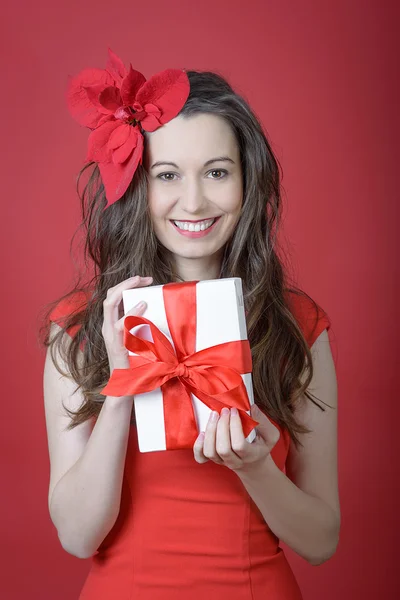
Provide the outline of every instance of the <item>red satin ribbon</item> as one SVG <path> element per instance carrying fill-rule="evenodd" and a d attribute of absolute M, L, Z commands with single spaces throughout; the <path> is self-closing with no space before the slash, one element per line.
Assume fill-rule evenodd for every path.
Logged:
<path fill-rule="evenodd" d="M 191 395 L 192 393 L 211 409 L 220 412 L 223 407 L 235 407 L 239 410 L 245 438 L 258 423 L 247 414 L 250 406 L 246 388 L 240 374 L 252 372 L 252 363 L 250 347 L 248 340 L 223 343 L 195 352 L 196 334 L 196 282 L 187 282 L 163 285 L 163 295 L 169 330 L 174 344 L 150 321 L 143 317 L 127 316 L 124 322 L 124 346 L 139 356 L 129 356 L 130 369 L 114 369 L 107 384 L 101 393 L 105 395 L 116 396 L 141 394 L 161 387 L 163 398 L 167 449 L 192 448 L 198 432 Z M 153 342 L 141 339 L 131 334 L 129 330 L 142 323 L 150 326 Z"/>

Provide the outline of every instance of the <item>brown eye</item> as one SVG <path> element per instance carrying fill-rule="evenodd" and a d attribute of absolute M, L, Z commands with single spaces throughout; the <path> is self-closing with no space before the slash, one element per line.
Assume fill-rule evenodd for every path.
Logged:
<path fill-rule="evenodd" d="M 174 173 L 168 172 L 167 173 L 163 173 L 158 175 L 157 177 L 164 181 L 173 181 L 173 179 L 171 178 L 164 179 L 165 176 L 170 175 L 174 176 Z"/>
<path fill-rule="evenodd" d="M 223 176 L 217 177 L 213 177 L 211 178 L 217 179 L 221 179 L 225 177 L 228 174 L 226 170 L 220 169 L 215 169 L 209 172 L 212 173 L 218 173 L 223 174 Z"/>

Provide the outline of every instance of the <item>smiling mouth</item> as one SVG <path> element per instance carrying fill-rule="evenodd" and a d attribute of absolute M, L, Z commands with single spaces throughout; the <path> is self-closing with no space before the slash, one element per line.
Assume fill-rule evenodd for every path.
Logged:
<path fill-rule="evenodd" d="M 187 221 L 171 220 L 177 228 L 184 231 L 195 232 L 205 231 L 214 225 L 214 223 L 221 217 L 216 217 L 214 218 L 206 219 L 198 221 L 192 222 L 194 221 Z"/>

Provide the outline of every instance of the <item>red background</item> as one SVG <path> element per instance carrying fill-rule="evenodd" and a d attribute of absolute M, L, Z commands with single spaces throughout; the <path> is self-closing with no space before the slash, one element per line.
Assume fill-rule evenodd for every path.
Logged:
<path fill-rule="evenodd" d="M 3 364 L 2 469 L 4 485 L 2 495 L 1 597 L 7 599 L 64 600 L 77 598 L 90 564 L 62 550 L 47 510 L 49 464 L 43 407 L 42 374 L 44 355 L 35 338 L 43 305 L 68 289 L 73 272 L 68 243 L 78 223 L 78 200 L 75 193 L 75 177 L 84 159 L 88 132 L 69 117 L 64 99 L 67 77 L 89 66 L 104 68 L 108 46 L 147 77 L 168 67 L 219 71 L 247 98 L 265 126 L 284 171 L 285 232 L 299 284 L 327 310 L 333 322 L 332 343 L 339 385 L 339 468 L 342 515 L 341 539 L 336 555 L 321 567 L 312 567 L 288 549 L 289 558 L 307 600 L 394 599 L 398 578 L 395 570 L 398 494 L 395 487 L 398 406 L 397 303 L 399 266 L 396 257 L 399 217 L 397 185 L 398 135 L 398 12 L 395 3 L 359 0 L 316 1 L 229 1 L 109 2 L 98 0 L 34 3 L 15 1 L 2 10 L 2 129 L 3 289 L 2 300 Z"/>

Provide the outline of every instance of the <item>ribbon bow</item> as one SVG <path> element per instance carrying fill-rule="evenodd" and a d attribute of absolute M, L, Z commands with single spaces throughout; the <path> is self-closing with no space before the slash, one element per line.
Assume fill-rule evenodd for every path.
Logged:
<path fill-rule="evenodd" d="M 176 448 L 191 448 L 198 434 L 197 426 L 191 397 L 192 393 L 211 409 L 220 412 L 223 407 L 236 407 L 241 417 L 244 434 L 246 437 L 258 423 L 245 412 L 251 409 L 245 385 L 240 374 L 251 372 L 252 368 L 251 352 L 248 339 L 220 344 L 195 352 L 196 322 L 196 281 L 163 285 L 163 293 L 169 329 L 174 343 L 174 347 L 165 335 L 150 321 L 143 317 L 127 316 L 124 322 L 124 346 L 138 356 L 129 356 L 130 369 L 114 369 L 106 386 L 101 393 L 105 395 L 118 396 L 140 394 L 161 387 L 163 398 L 167 449 Z M 131 329 L 138 325 L 149 325 L 153 342 L 142 339 L 130 333 Z M 174 310 L 174 306 L 179 306 L 179 311 Z"/>
<path fill-rule="evenodd" d="M 152 132 L 178 115 L 186 102 L 190 89 L 189 79 L 185 71 L 177 69 L 168 69 L 155 74 L 148 80 L 139 72 L 133 69 L 131 63 L 128 71 L 119 57 L 108 47 L 109 58 L 105 70 L 93 68 L 83 70 L 76 76 L 70 80 L 67 95 L 67 102 L 70 113 L 81 125 L 88 127 L 93 131 L 89 134 L 86 162 L 93 161 L 98 163 L 107 198 L 107 207 L 119 199 L 126 191 L 138 165 L 142 164 L 143 144 L 144 139 L 139 126 L 145 131 Z"/>

